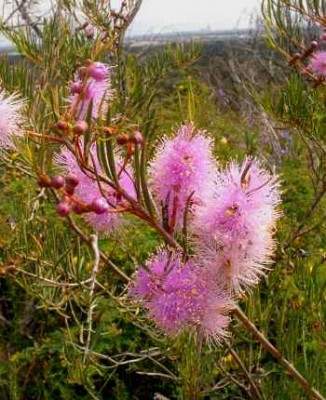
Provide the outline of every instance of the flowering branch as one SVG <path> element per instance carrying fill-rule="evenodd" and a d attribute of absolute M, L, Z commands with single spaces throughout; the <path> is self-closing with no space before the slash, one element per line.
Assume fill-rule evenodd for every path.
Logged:
<path fill-rule="evenodd" d="M 151 123 L 143 122 L 144 116 L 137 117 L 136 102 L 143 103 L 142 81 L 127 77 L 125 85 L 135 86 L 135 96 L 124 87 L 117 95 L 118 88 L 112 86 L 115 81 L 123 82 L 122 76 L 112 79 L 112 74 L 125 72 L 120 63 L 121 40 L 142 0 L 122 1 L 120 9 L 112 10 L 110 1 L 102 0 L 99 5 L 87 2 L 79 3 L 89 15 L 89 19 L 80 29 L 92 43 L 90 47 L 80 53 L 80 59 L 92 58 L 78 68 L 73 82 L 69 83 L 70 95 L 62 112 L 60 97 L 64 91 L 61 86 L 49 103 L 53 106 L 41 126 L 47 128 L 48 116 L 53 112 L 58 120 L 45 135 L 29 130 L 26 135 L 36 139 L 29 142 L 31 151 L 34 144 L 41 145 L 46 141 L 62 145 L 52 162 L 45 157 L 60 146 L 49 146 L 51 151 L 31 152 L 30 161 L 39 176 L 39 186 L 50 189 L 57 201 L 57 215 L 65 218 L 73 231 L 91 248 L 94 258 L 91 277 L 83 281 L 62 283 L 60 276 L 52 280 L 27 271 L 15 270 L 51 286 L 74 288 L 80 285 L 88 292 L 88 309 L 85 313 L 87 333 L 84 338 L 83 323 L 74 309 L 75 305 L 67 289 L 67 297 L 57 306 L 60 311 L 65 303 L 78 326 L 83 346 L 74 345 L 68 323 L 68 314 L 64 315 L 73 347 L 83 352 L 83 363 L 91 359 L 90 354 L 110 362 L 113 368 L 151 358 L 147 354 L 123 353 L 117 359 L 91 351 L 94 328 L 94 313 L 98 299 L 96 289 L 113 297 L 98 280 L 101 260 L 111 267 L 127 285 L 116 301 L 125 310 L 124 295 L 145 309 L 147 317 L 168 336 L 175 337 L 184 332 L 185 352 L 178 361 L 183 368 L 179 368 L 181 380 L 164 367 L 162 373 L 140 372 L 172 379 L 180 384 L 187 398 L 197 399 L 203 392 L 204 369 L 201 363 L 204 342 L 225 343 L 232 312 L 247 330 L 254 335 L 266 350 L 271 353 L 314 399 L 324 399 L 263 335 L 234 303 L 241 298 L 247 289 L 258 284 L 272 260 L 275 247 L 273 235 L 280 212 L 280 184 L 277 176 L 263 168 L 257 159 L 247 157 L 242 163 L 230 161 L 225 169 L 218 165 L 214 155 L 213 139 L 207 132 L 196 129 L 192 122 L 181 125 L 172 136 L 164 136 L 156 148 L 154 156 L 149 160 L 147 149 L 152 135 L 150 129 Z M 160 236 L 162 244 L 137 271 L 133 280 L 99 250 L 98 234 L 109 235 L 120 230 L 122 225 L 128 223 L 127 212 L 143 221 Z M 0 115 L 5 115 L 4 131 L 0 138 L 8 149 L 15 149 L 15 138 L 23 136 L 19 116 L 23 104 L 16 98 L 0 94 Z M 317 85 L 326 82 L 320 72 L 322 57 L 315 52 L 318 44 L 313 41 L 308 46 L 298 45 L 300 53 L 288 56 L 290 63 Z M 262 394 L 235 351 L 229 346 L 230 353 L 250 384 L 245 385 L 221 367 L 228 379 L 256 398 L 261 400 Z M 97 233 L 88 237 L 79 227 L 72 216 L 73 212 L 80 216 Z M 96 61 L 109 49 L 119 65 L 117 69 Z M 62 169 L 62 175 L 50 177 L 44 169 L 53 165 Z M 133 320 L 144 322 L 136 312 Z M 67 65 L 68 74 L 77 66 Z M 156 120 L 152 114 L 147 113 L 149 119 Z M 142 125 L 144 136 L 137 130 Z M 59 67 L 55 76 L 59 82 Z"/>

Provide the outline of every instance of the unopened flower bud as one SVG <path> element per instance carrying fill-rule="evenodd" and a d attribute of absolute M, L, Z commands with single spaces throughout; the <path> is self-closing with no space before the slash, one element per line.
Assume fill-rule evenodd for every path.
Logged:
<path fill-rule="evenodd" d="M 314 39 L 311 43 L 311 48 L 316 49 L 320 46 L 319 45 L 317 41 L 315 40 Z"/>
<path fill-rule="evenodd" d="M 65 187 L 66 191 L 69 195 L 73 195 L 76 187 L 79 183 L 79 179 L 76 175 L 72 174 L 70 174 L 65 177 Z"/>
<path fill-rule="evenodd" d="M 298 53 L 295 53 L 291 58 L 289 62 L 289 65 L 295 65 L 298 61 L 299 60 L 302 58 L 302 54 Z"/>
<path fill-rule="evenodd" d="M 82 135 L 86 133 L 88 129 L 88 125 L 86 121 L 79 121 L 74 125 L 73 130 L 73 132 L 78 135 Z"/>
<path fill-rule="evenodd" d="M 70 85 L 70 90 L 72 94 L 78 94 L 82 93 L 83 89 L 83 87 L 81 83 L 79 82 L 72 82 Z"/>
<path fill-rule="evenodd" d="M 102 81 L 106 79 L 108 75 L 108 70 L 104 63 L 98 62 L 94 62 L 88 66 L 88 73 L 90 77 L 91 77 L 97 81 Z"/>
<path fill-rule="evenodd" d="M 51 179 L 51 186 L 55 189 L 60 189 L 64 186 L 65 182 L 65 179 L 61 176 L 56 176 Z"/>
<path fill-rule="evenodd" d="M 68 126 L 67 122 L 63 120 L 59 120 L 56 124 L 56 128 L 59 130 L 63 131 L 67 130 Z"/>
<path fill-rule="evenodd" d="M 141 145 L 143 142 L 143 138 L 142 134 L 138 131 L 134 131 L 130 138 L 130 140 L 131 142 L 136 145 Z"/>
<path fill-rule="evenodd" d="M 79 183 L 79 178 L 74 174 L 69 174 L 65 177 L 65 181 L 66 185 L 72 186 L 76 187 Z"/>
<path fill-rule="evenodd" d="M 129 140 L 127 135 L 123 133 L 116 136 L 116 141 L 118 145 L 123 145 L 127 144 Z"/>
<path fill-rule="evenodd" d="M 109 208 L 109 206 L 105 198 L 98 198 L 92 201 L 91 206 L 92 211 L 99 215 L 102 214 L 104 214 Z"/>
<path fill-rule="evenodd" d="M 70 212 L 70 208 L 68 204 L 64 202 L 61 202 L 57 204 L 56 210 L 58 215 L 62 217 L 64 217 L 68 216 Z"/>
<path fill-rule="evenodd" d="M 93 27 L 90 25 L 84 28 L 84 30 L 85 36 L 89 39 L 93 38 L 94 37 L 94 33 L 95 33 L 94 27 Z"/>
<path fill-rule="evenodd" d="M 79 68 L 78 71 L 78 75 L 80 79 L 84 79 L 87 75 L 88 71 L 88 68 L 84 66 L 83 66 Z"/>
<path fill-rule="evenodd" d="M 79 25 L 78 28 L 80 30 L 81 30 L 85 29 L 89 24 L 87 21 L 85 22 L 84 23 Z"/>

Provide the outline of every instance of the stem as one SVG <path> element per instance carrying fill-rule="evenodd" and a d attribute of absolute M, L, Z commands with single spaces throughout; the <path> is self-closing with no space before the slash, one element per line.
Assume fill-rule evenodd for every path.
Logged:
<path fill-rule="evenodd" d="M 92 248 L 94 252 L 94 263 L 91 277 L 91 281 L 89 293 L 90 302 L 89 309 L 87 315 L 87 326 L 88 324 L 87 332 L 87 336 L 83 359 L 84 363 L 89 352 L 92 333 L 93 317 L 93 312 L 96 306 L 96 304 L 93 298 L 96 282 L 97 275 L 99 267 L 100 259 L 100 254 L 98 246 L 98 235 L 92 234 L 89 239 Z"/>
<path fill-rule="evenodd" d="M 182 344 L 181 349 L 182 352 L 179 367 L 179 375 L 181 379 L 180 388 L 180 400 L 198 400 L 202 398 L 202 386 L 204 382 L 203 370 L 205 365 L 202 355 L 202 338 L 201 338 L 195 334 L 180 339 Z"/>
<path fill-rule="evenodd" d="M 257 328 L 247 317 L 243 312 L 239 306 L 236 306 L 233 312 L 234 314 L 247 330 L 249 332 L 257 339 L 264 349 L 272 355 L 285 369 L 300 385 L 311 397 L 312 399 L 321 400 L 326 400 L 316 389 L 312 388 L 310 384 L 304 377 L 289 361 L 285 359 L 282 355 L 268 340 Z"/>
<path fill-rule="evenodd" d="M 66 218 L 72 230 L 90 247 L 92 247 L 91 239 L 81 230 L 75 222 L 71 215 L 68 215 Z M 131 280 L 128 276 L 106 256 L 103 252 L 99 251 L 100 258 L 108 265 L 128 284 Z M 51 192 L 54 196 L 57 202 L 61 201 L 58 195 L 55 190 L 51 190 Z"/>
<path fill-rule="evenodd" d="M 17 272 L 23 275 L 31 277 L 37 279 L 41 281 L 45 284 L 55 287 L 71 288 L 75 288 L 83 286 L 91 282 L 91 279 L 86 279 L 86 280 L 74 283 L 66 282 L 57 282 L 53 280 L 44 277 L 24 270 L 14 265 L 10 265 L 3 267 L 6 271 L 6 267 L 9 271 L 16 272 Z"/>
<path fill-rule="evenodd" d="M 63 139 L 56 136 L 52 136 L 44 134 L 40 134 L 32 131 L 27 131 L 26 133 L 28 136 L 38 138 L 47 140 L 51 142 L 59 143 L 63 145 L 67 145 L 67 141 Z"/>
<path fill-rule="evenodd" d="M 99 251 L 100 258 L 116 272 L 126 283 L 129 283 L 131 280 L 126 274 L 109 259 L 103 252 Z M 87 244 L 92 248 L 92 244 L 90 238 L 85 235 L 83 231 L 77 226 L 75 222 L 71 216 L 65 217 L 68 221 L 70 226 L 75 233 L 77 233 L 80 238 Z"/>
<path fill-rule="evenodd" d="M 326 188 L 325 184 L 323 188 L 314 200 L 305 216 L 304 215 L 303 220 L 299 226 L 294 233 L 291 239 L 287 245 L 283 248 L 285 249 L 289 248 L 291 244 L 295 241 L 295 239 L 303 235 L 302 231 L 306 224 L 309 219 L 310 221 L 315 211 L 319 204 L 323 199 L 326 193 Z"/>
<path fill-rule="evenodd" d="M 178 243 L 154 218 L 154 217 L 147 213 L 145 209 L 140 205 L 138 201 L 128 194 L 119 184 L 117 185 L 105 177 L 101 175 L 97 174 L 96 178 L 101 182 L 108 184 L 111 187 L 118 193 L 123 196 L 126 201 L 130 203 L 131 207 L 130 212 L 145 221 L 157 231 L 169 246 L 176 249 L 181 249 L 181 247 Z M 95 169 L 79 161 L 79 165 L 83 170 L 96 175 Z M 78 155 L 69 147 L 68 148 L 75 156 L 78 160 Z"/>
<path fill-rule="evenodd" d="M 250 373 L 247 370 L 241 359 L 236 351 L 229 345 L 227 341 L 224 341 L 224 344 L 228 347 L 229 351 L 237 365 L 242 371 L 244 375 L 249 382 L 252 389 L 252 395 L 254 399 L 262 400 L 263 398 L 260 392 L 260 391 L 254 381 L 251 377 Z"/>

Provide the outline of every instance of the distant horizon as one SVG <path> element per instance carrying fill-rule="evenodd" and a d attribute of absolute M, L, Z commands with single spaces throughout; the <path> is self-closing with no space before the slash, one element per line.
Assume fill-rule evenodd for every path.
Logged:
<path fill-rule="evenodd" d="M 247 30 L 252 26 L 252 18 L 255 14 L 255 7 L 257 7 L 261 0 L 228 0 L 227 7 L 220 8 L 218 0 L 201 0 L 198 6 L 198 0 L 164 0 L 164 3 L 160 0 L 143 0 L 143 4 L 131 25 L 127 31 L 126 37 L 129 39 L 142 37 L 146 38 L 153 37 L 180 35 L 191 33 L 195 35 L 211 32 L 227 32 Z M 42 0 L 40 3 L 40 10 L 45 13 L 49 6 L 51 0 Z M 111 0 L 112 7 L 117 8 L 122 0 Z M 0 43 L 9 43 L 0 37 Z"/>
<path fill-rule="evenodd" d="M 261 0 L 228 0 L 227 5 L 221 6 L 221 2 L 216 0 L 185 0 L 163 0 L 143 0 L 143 3 L 130 29 L 133 35 L 146 34 L 150 34 L 191 31 L 209 30 L 214 31 L 223 30 L 229 30 L 245 28 L 249 28 L 251 24 L 251 19 L 253 15 L 257 15 L 257 11 Z M 115 0 L 116 4 L 120 0 Z"/>
<path fill-rule="evenodd" d="M 239 33 L 240 35 L 251 31 L 251 28 L 234 28 L 228 29 L 204 30 L 206 29 L 191 30 L 163 32 L 151 33 L 138 33 L 126 34 L 126 40 L 139 39 L 156 39 L 170 37 L 172 38 L 186 35 L 187 36 L 192 36 L 190 35 L 199 36 L 212 35 L 216 34 L 217 36 L 229 33 Z M 15 48 L 11 44 L 9 40 L 4 37 L 0 33 L 0 48 L 4 49 Z"/>
<path fill-rule="evenodd" d="M 257 15 L 258 6 L 261 0 L 228 0 L 227 5 L 221 6 L 221 1 L 215 0 L 175 0 L 144 0 L 133 22 L 129 28 L 129 36 L 160 34 L 179 32 L 195 32 L 204 30 L 219 31 L 249 28 L 251 24 L 253 16 Z M 52 0 L 41 0 L 39 6 L 35 6 L 35 13 L 46 14 L 49 9 Z M 119 9 L 122 0 L 111 0 L 112 9 Z M 8 5 L 6 13 L 10 13 L 11 8 Z"/>
<path fill-rule="evenodd" d="M 239 28 L 213 29 L 209 28 L 189 29 L 172 31 L 166 30 L 168 31 L 162 31 L 154 33 L 150 32 L 138 33 L 134 32 L 130 33 L 127 31 L 126 37 L 130 38 L 135 37 L 147 37 L 178 36 L 186 34 L 196 34 L 194 35 L 203 34 L 218 34 L 236 32 L 248 32 L 252 29 L 250 27 L 244 28 Z"/>

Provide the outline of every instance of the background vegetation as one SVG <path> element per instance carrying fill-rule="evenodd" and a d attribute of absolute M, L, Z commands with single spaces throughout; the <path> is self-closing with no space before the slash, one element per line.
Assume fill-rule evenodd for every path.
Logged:
<path fill-rule="evenodd" d="M 270 168 L 275 168 L 282 178 L 284 216 L 280 222 L 277 236 L 278 248 L 273 269 L 265 280 L 242 301 L 242 308 L 259 329 L 308 380 L 320 392 L 326 394 L 326 337 L 325 330 L 326 248 L 325 225 L 326 162 L 325 143 L 325 85 L 316 86 L 296 69 L 288 65 L 286 57 L 297 44 L 308 46 L 313 35 L 297 21 L 288 27 L 289 1 L 267 1 L 265 5 L 265 28 L 254 32 L 249 38 L 223 41 L 223 49 L 210 43 L 194 44 L 172 43 L 166 46 L 127 51 L 119 43 L 113 52 L 101 54 L 100 59 L 116 65 L 114 85 L 121 99 L 115 112 L 124 111 L 151 140 L 151 152 L 159 138 L 183 121 L 190 119 L 214 135 L 216 154 L 222 164 L 232 157 L 242 159 L 246 154 L 257 155 Z M 32 144 L 21 149 L 21 154 L 3 153 L 0 172 L 0 400 L 33 399 L 178 399 L 179 383 L 188 372 L 194 354 L 187 354 L 188 342 L 169 343 L 148 324 L 140 325 L 133 312 L 121 307 L 119 301 L 125 283 L 114 271 L 115 265 L 128 275 L 155 249 L 158 239 L 154 232 L 139 223 L 128 226 L 117 236 L 101 239 L 100 248 L 109 259 L 102 263 L 98 279 L 102 286 L 95 296 L 96 306 L 90 355 L 86 357 L 82 350 L 86 337 L 87 309 L 92 301 L 83 285 L 52 285 L 52 281 L 71 282 L 77 277 L 80 283 L 91 275 L 93 253 L 85 241 L 91 232 L 80 220 L 61 221 L 54 213 L 54 194 L 36 187 L 32 163 L 51 167 L 51 156 L 56 146 L 40 148 Z M 51 130 L 67 95 L 67 82 L 72 79 L 77 66 L 92 56 L 94 42 L 79 29 L 64 5 L 42 24 L 40 36 L 29 21 L 24 29 L 17 30 L 5 23 L 0 28 L 16 45 L 22 57 L 14 60 L 1 55 L 0 72 L 3 87 L 9 91 L 18 90 L 27 98 L 31 122 L 39 132 Z M 243 327 L 238 320 L 234 318 L 229 346 L 206 349 L 203 355 L 206 399 L 256 399 L 295 400 L 310 398 L 311 393 L 304 391 Z M 317 1 L 292 3 L 314 15 L 323 11 Z M 102 27 L 101 14 L 91 13 L 89 7 L 87 17 Z"/>

